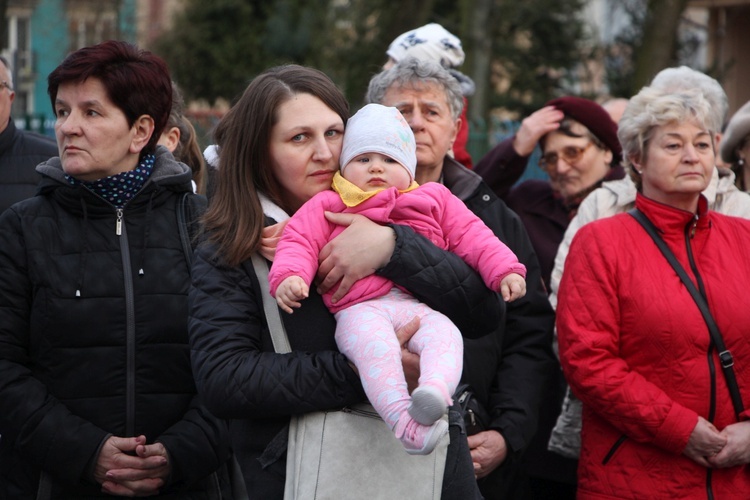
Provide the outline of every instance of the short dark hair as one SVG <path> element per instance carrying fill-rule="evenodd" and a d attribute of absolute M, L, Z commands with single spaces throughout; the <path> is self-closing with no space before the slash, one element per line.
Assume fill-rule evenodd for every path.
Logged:
<path fill-rule="evenodd" d="M 59 66 L 48 75 L 48 92 L 54 109 L 59 86 L 64 83 L 79 83 L 91 78 L 98 78 L 105 87 L 108 97 L 125 115 L 130 127 L 141 115 L 148 115 L 154 119 L 154 132 L 141 155 L 153 152 L 168 120 L 172 104 L 172 86 L 167 65 L 161 58 L 128 42 L 111 40 L 97 45 L 82 48 L 68 55 Z"/>

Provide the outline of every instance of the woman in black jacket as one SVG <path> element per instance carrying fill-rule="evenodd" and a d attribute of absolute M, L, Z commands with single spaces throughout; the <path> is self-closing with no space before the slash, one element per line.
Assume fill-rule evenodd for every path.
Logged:
<path fill-rule="evenodd" d="M 343 294 L 352 282 L 375 271 L 412 291 L 423 302 L 451 317 L 465 336 L 477 337 L 494 330 L 503 319 L 504 308 L 500 300 L 460 258 L 435 246 L 406 227 L 377 225 L 362 218 L 338 215 L 335 220 L 350 226 L 321 253 L 319 290 L 312 289 L 303 307 L 283 319 L 293 352 L 276 355 L 266 324 L 261 291 L 250 258 L 256 250 L 272 260 L 275 240 L 285 220 L 312 196 L 329 187 L 338 165 L 348 108 L 345 98 L 327 76 L 316 70 L 295 65 L 272 68 L 256 78 L 220 123 L 215 133 L 219 154 L 217 190 L 205 218 L 208 243 L 198 248 L 193 269 L 193 287 L 190 293 L 190 330 L 193 366 L 199 390 L 213 413 L 231 420 L 232 442 L 251 498 L 283 498 L 288 426 L 291 415 L 339 408 L 366 400 L 359 377 L 345 357 L 337 351 L 334 339 L 335 323 L 317 292 L 342 280 L 338 290 Z M 465 438 L 458 425 L 452 425 L 442 498 L 470 499 L 479 496 Z"/>
<path fill-rule="evenodd" d="M 228 457 L 228 436 L 225 424 L 210 414 L 198 401 L 190 365 L 187 329 L 187 295 L 190 283 L 190 250 L 188 230 L 182 218 L 197 212 L 196 196 L 192 195 L 190 169 L 155 145 L 170 113 L 172 84 L 164 61 L 127 43 L 112 41 L 73 52 L 49 75 L 49 92 L 57 119 L 55 126 L 60 155 L 37 167 L 42 177 L 39 195 L 10 207 L 0 218 L 0 434 L 0 498 L 79 498 L 159 495 L 176 498 L 216 498 L 218 482 L 212 475 Z"/>

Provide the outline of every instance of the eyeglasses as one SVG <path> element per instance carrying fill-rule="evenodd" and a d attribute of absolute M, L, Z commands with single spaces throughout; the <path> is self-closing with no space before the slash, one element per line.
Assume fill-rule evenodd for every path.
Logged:
<path fill-rule="evenodd" d="M 0 81 L 0 87 L 4 87 L 8 89 L 9 91 L 13 91 L 13 89 L 7 81 Z"/>
<path fill-rule="evenodd" d="M 585 147 L 571 146 L 567 146 L 563 148 L 558 152 L 551 152 L 541 156 L 538 162 L 539 166 L 544 170 L 553 169 L 556 165 L 560 157 L 567 163 L 572 165 L 581 159 L 587 149 L 588 150 L 593 144 L 593 142 L 589 142 Z"/>

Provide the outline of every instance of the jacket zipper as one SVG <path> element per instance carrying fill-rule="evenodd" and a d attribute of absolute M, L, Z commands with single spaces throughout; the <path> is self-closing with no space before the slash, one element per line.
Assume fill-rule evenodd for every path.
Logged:
<path fill-rule="evenodd" d="M 134 436 L 135 429 L 135 330 L 134 293 L 129 246 L 126 228 L 124 224 L 124 212 L 123 208 L 116 208 L 117 217 L 116 228 L 116 233 L 119 237 L 123 268 L 126 314 L 126 436 Z"/>
<path fill-rule="evenodd" d="M 693 220 L 685 227 L 685 240 L 688 259 L 690 267 L 695 277 L 701 295 L 706 296 L 702 280 L 695 263 L 691 245 L 691 239 L 694 238 L 698 221 L 698 215 L 696 214 Z M 710 341 L 707 353 L 707 358 L 710 380 L 710 395 L 708 421 L 712 423 L 715 417 L 716 405 L 716 375 L 715 364 L 712 355 L 714 342 Z M 712 488 L 712 470 L 707 468 L 706 483 L 707 500 L 714 500 Z"/>
<path fill-rule="evenodd" d="M 470 424 L 473 428 L 477 426 L 477 418 L 473 409 L 468 408 L 465 410 L 470 422 Z M 470 394 L 468 391 L 464 391 L 458 398 L 458 403 L 462 408 Z"/>
<path fill-rule="evenodd" d="M 606 455 L 602 461 L 602 465 L 606 465 L 611 459 L 615 453 L 624 442 L 627 438 L 627 436 L 623 434 L 614 444 Z"/>
<path fill-rule="evenodd" d="M 116 235 L 120 236 L 122 233 L 123 210 L 122 208 L 121 208 L 117 208 L 116 211 Z"/>
<path fill-rule="evenodd" d="M 134 289 L 129 244 L 124 217 L 124 207 L 114 207 L 116 219 L 115 233 L 119 238 L 123 269 L 126 315 L 126 391 L 125 436 L 131 437 L 135 435 L 135 320 Z M 111 206 L 111 203 L 94 191 L 89 191 L 95 196 Z M 131 198 L 134 199 L 143 192 L 145 185 Z"/>

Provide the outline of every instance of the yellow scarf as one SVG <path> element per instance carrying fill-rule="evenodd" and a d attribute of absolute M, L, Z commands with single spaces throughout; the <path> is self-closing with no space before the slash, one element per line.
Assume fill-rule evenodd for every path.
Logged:
<path fill-rule="evenodd" d="M 340 172 L 336 172 L 332 182 L 332 187 L 340 196 L 342 200 L 347 207 L 354 207 L 362 203 L 387 188 L 383 188 L 371 191 L 364 191 L 343 177 Z M 401 194 L 415 189 L 420 186 L 416 181 L 412 181 L 411 185 L 406 190 L 398 190 Z"/>

